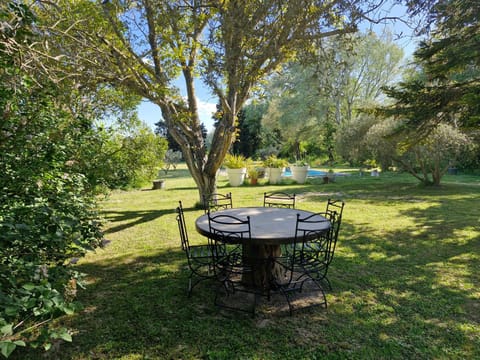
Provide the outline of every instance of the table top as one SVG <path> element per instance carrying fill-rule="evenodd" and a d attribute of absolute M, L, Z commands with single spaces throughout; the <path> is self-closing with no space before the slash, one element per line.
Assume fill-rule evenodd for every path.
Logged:
<path fill-rule="evenodd" d="M 217 211 L 211 214 L 212 216 L 221 214 L 228 215 L 244 219 L 250 215 L 251 235 L 251 244 L 260 245 L 275 245 L 286 244 L 294 242 L 297 214 L 304 218 L 313 214 L 313 212 L 296 209 L 269 207 L 246 207 L 242 208 L 235 208 Z M 196 230 L 201 234 L 208 237 L 213 237 L 209 230 L 208 213 L 197 218 L 196 223 Z M 331 226 L 329 221 L 325 219 L 326 221 L 320 225 L 327 231 Z M 316 229 L 318 229 L 318 224 L 315 225 Z"/>

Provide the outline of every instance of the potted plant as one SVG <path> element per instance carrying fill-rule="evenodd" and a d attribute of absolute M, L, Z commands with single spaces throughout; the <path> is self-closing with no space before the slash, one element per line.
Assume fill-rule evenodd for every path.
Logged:
<path fill-rule="evenodd" d="M 224 164 L 227 169 L 227 173 L 230 185 L 231 186 L 239 186 L 243 184 L 247 170 L 246 165 L 247 165 L 247 161 L 245 157 L 241 155 L 237 155 L 227 154 L 224 160 Z"/>
<path fill-rule="evenodd" d="M 275 157 L 277 156 L 271 155 L 266 159 L 263 163 L 266 169 L 270 184 L 276 184 L 280 182 L 282 172 L 283 172 L 285 166 L 288 164 L 286 160 Z"/>
<path fill-rule="evenodd" d="M 298 183 L 300 184 L 304 184 L 306 180 L 309 167 L 308 163 L 304 161 L 298 161 L 294 163 L 296 164 L 291 165 L 290 167 L 292 174 L 292 179 Z"/>
<path fill-rule="evenodd" d="M 255 166 L 254 168 L 253 166 L 248 168 L 247 173 L 251 185 L 256 185 L 258 182 L 259 175 L 259 171 Z"/>

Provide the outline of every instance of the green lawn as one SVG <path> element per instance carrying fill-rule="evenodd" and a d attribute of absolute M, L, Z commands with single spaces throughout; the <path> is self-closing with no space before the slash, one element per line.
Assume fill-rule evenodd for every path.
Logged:
<path fill-rule="evenodd" d="M 73 343 L 59 343 L 50 354 L 50 358 L 71 359 L 419 359 L 480 359 L 480 177 L 446 176 L 440 188 L 422 188 L 409 175 L 383 174 L 378 178 L 355 175 L 339 178 L 336 183 L 323 184 L 319 178 L 304 185 L 250 186 L 229 188 L 224 177 L 219 178 L 219 192 L 232 192 L 235 206 L 262 205 L 263 191 L 286 190 L 298 193 L 297 208 L 323 212 L 327 198 L 342 198 L 346 203 L 336 256 L 329 273 L 333 288 L 327 295 L 328 309 L 314 308 L 296 312 L 293 316 L 261 313 L 254 319 L 244 314 L 219 312 L 213 305 L 213 292 L 208 283 L 199 284 L 191 299 L 186 298 L 187 273 L 184 255 L 181 251 L 174 211 L 179 199 L 183 201 L 192 241 L 205 242 L 194 230 L 194 219 L 203 212 L 193 208 L 199 194 L 185 169 L 168 173 L 165 190 L 116 192 L 102 202 L 107 223 L 105 230 L 109 245 L 90 254 L 77 265 L 78 270 L 87 274 L 88 287 L 77 294 L 85 307 L 83 311 L 60 320 L 73 332 Z M 18 358 L 38 358 L 38 354 L 17 353 Z"/>

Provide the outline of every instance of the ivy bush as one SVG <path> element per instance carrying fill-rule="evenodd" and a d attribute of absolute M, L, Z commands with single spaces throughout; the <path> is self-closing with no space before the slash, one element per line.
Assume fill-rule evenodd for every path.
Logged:
<path fill-rule="evenodd" d="M 0 348 L 0 353 L 6 358 L 19 346 L 42 346 L 47 350 L 55 339 L 71 340 L 71 336 L 66 329 L 49 329 L 49 322 L 60 314 L 71 313 L 79 307 L 74 300 L 79 276 L 70 265 L 72 260 L 82 256 L 89 250 L 99 246 L 102 239 L 94 195 L 88 188 L 85 176 L 74 169 L 73 152 L 82 142 L 86 127 L 82 125 L 57 102 L 58 94 L 55 87 L 46 83 L 39 87 L 23 73 L 14 60 L 0 51 L 0 112 Z M 19 20 L 26 9 L 18 7 Z M 8 39 L 1 37 L 0 48 Z M 0 8 L 0 21 L 6 16 Z"/>
<path fill-rule="evenodd" d="M 73 312 L 76 305 L 71 301 L 77 275 L 69 266 L 70 260 L 84 255 L 86 251 L 99 245 L 102 237 L 93 195 L 85 190 L 86 177 L 71 170 L 68 149 L 76 145 L 62 132 L 67 131 L 69 119 L 62 116 L 48 99 L 52 94 L 36 92 L 33 97 L 26 91 L 7 100 L 2 96 L 2 129 L 0 145 L 0 182 L 2 186 L 0 198 L 0 352 L 8 357 L 16 347 L 28 343 L 33 346 L 43 345 L 48 349 L 52 338 L 70 339 L 68 332 L 49 332 L 46 323 L 58 314 Z"/>

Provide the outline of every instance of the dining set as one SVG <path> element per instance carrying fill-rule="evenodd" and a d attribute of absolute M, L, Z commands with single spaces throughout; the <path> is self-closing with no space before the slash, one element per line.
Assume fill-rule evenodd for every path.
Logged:
<path fill-rule="evenodd" d="M 263 205 L 248 207 L 234 207 L 232 194 L 215 193 L 203 199 L 204 214 L 195 219 L 195 230 L 207 239 L 203 245 L 190 245 L 182 202 L 180 200 L 176 212 L 182 247 L 186 255 L 189 271 L 188 296 L 192 295 L 194 287 L 205 280 L 212 280 L 215 285 L 215 305 L 225 309 L 248 312 L 254 316 L 259 299 L 264 299 L 267 303 L 273 299 L 281 299 L 291 316 L 294 309 L 315 306 L 327 307 L 327 303 L 325 289 L 332 289 L 327 273 L 334 256 L 345 203 L 337 199 L 328 199 L 322 212 L 314 212 L 296 208 L 296 195 L 283 192 L 263 193 Z"/>

